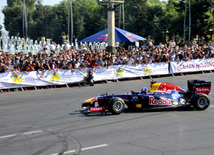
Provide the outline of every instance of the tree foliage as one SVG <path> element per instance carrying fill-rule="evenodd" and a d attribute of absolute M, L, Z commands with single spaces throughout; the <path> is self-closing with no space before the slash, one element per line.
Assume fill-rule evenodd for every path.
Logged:
<path fill-rule="evenodd" d="M 0 37 L 1 35 L 1 31 L 3 27 L 4 26 L 0 25 Z"/>
<path fill-rule="evenodd" d="M 183 38 L 184 32 L 183 28 L 184 24 L 184 13 L 186 0 L 170 0 L 166 1 L 154 0 L 130 0 L 125 2 L 125 26 L 127 30 L 147 38 L 151 38 L 155 40 L 156 44 L 160 42 L 166 42 L 166 31 L 169 38 Z M 62 36 L 67 35 L 68 33 L 68 20 L 70 0 L 66 0 L 60 1 L 60 3 L 53 6 L 43 5 L 43 0 L 25 0 L 27 9 L 28 18 L 28 37 L 35 39 L 39 39 L 43 36 L 50 38 L 58 43 L 62 43 Z M 74 34 L 75 38 L 79 40 L 84 38 L 106 28 L 107 28 L 107 11 L 106 6 L 97 5 L 97 0 L 72 0 Z M 205 37 L 209 33 L 208 29 L 212 29 L 213 23 L 213 19 L 210 10 L 210 5 L 208 1 L 213 1 L 211 0 L 206 1 L 202 0 L 191 0 L 191 12 L 192 20 L 191 18 L 192 25 L 191 38 L 193 38 L 197 35 Z M 17 35 L 22 36 L 23 0 L 7 0 L 7 6 L 2 9 L 5 16 L 4 23 L 6 30 L 8 30 L 10 35 Z M 119 7 L 116 8 L 116 26 L 118 25 L 119 15 Z M 186 26 L 186 32 L 188 32 L 189 14 L 187 11 Z M 190 7 L 187 4 L 187 9 Z"/>

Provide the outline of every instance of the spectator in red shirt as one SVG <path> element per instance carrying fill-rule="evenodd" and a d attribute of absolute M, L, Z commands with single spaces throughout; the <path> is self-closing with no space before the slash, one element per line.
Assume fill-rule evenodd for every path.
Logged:
<path fill-rule="evenodd" d="M 88 66 L 86 67 L 90 67 L 88 68 L 92 67 L 92 55 L 90 54 L 88 54 L 88 60 L 87 60 L 88 62 Z"/>
<path fill-rule="evenodd" d="M 28 62 L 27 63 L 26 70 L 27 72 L 32 71 L 34 71 L 35 70 L 33 66 L 31 61 L 30 61 Z"/>
<path fill-rule="evenodd" d="M 55 61 L 56 60 L 53 60 L 50 66 L 51 68 L 51 70 L 57 70 L 57 65 Z"/>

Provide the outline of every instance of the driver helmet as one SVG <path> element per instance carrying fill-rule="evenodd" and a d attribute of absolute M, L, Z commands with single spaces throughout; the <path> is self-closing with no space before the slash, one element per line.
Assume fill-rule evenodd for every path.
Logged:
<path fill-rule="evenodd" d="M 146 87 L 143 87 L 141 91 L 141 93 L 146 93 L 150 90 Z"/>

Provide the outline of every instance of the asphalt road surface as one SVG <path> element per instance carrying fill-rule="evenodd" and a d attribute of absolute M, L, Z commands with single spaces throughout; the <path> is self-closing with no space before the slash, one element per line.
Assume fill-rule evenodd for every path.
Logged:
<path fill-rule="evenodd" d="M 132 90 L 136 91 L 140 91 L 143 86 L 149 87 L 150 83 L 150 79 L 143 79 L 145 80 L 125 81 L 119 83 L 97 84 L 93 87 L 77 87 L 60 89 L 44 90 L 21 92 L 15 92 L 0 94 L 0 155 L 45 155 L 70 154 L 93 155 L 213 155 L 214 149 L 214 95 L 212 90 L 209 96 L 211 101 L 210 107 L 204 111 L 182 110 L 153 111 L 147 112 L 134 112 L 126 111 L 119 115 L 103 115 L 85 116 L 80 110 L 81 103 L 87 99 L 101 94 L 106 92 L 111 93 L 126 93 Z M 159 82 L 168 82 L 187 88 L 187 79 L 200 79 L 212 82 L 212 89 L 214 82 L 213 73 L 173 77 L 155 78 Z"/>

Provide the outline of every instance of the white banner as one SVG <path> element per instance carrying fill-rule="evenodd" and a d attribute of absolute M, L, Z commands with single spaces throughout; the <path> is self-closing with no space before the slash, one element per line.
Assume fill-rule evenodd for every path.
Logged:
<path fill-rule="evenodd" d="M 47 83 L 42 82 L 38 77 L 38 76 L 37 72 L 28 72 L 27 74 L 23 72 L 22 72 L 19 74 L 14 74 L 10 72 L 5 72 L 7 73 L 1 73 L 0 76 L 0 89 L 8 88 L 12 88 L 25 87 L 40 86 L 47 85 Z"/>
<path fill-rule="evenodd" d="M 107 68 L 105 67 L 98 69 L 96 69 L 94 75 L 94 79 L 95 81 L 110 80 L 114 79 L 114 73 L 113 75 L 114 71 L 113 73 L 114 69 L 114 66 L 111 66 Z"/>
<path fill-rule="evenodd" d="M 73 83 L 83 82 L 84 77 L 87 76 L 88 70 L 89 69 L 82 70 L 78 70 L 78 69 L 74 71 L 68 70 L 63 70 L 55 71 L 51 70 L 49 71 L 45 71 L 43 77 L 40 77 L 39 75 L 36 71 L 28 72 L 29 73 L 22 72 L 19 74 L 14 75 L 16 74 L 10 72 L 2 73 L 0 75 L 0 89 L 12 88 L 27 87 L 41 86 L 52 85 L 62 85 L 66 84 Z M 140 77 L 154 75 L 168 74 L 168 63 L 153 63 L 155 64 L 144 65 L 140 64 L 136 66 L 120 65 L 111 66 L 107 68 L 103 67 L 105 68 L 96 69 L 93 74 L 94 76 L 94 81 L 111 80 L 132 77 Z M 42 72 L 39 74 L 42 75 Z"/>
<path fill-rule="evenodd" d="M 179 63 L 175 62 L 171 62 L 170 65 L 170 73 L 174 73 L 189 72 L 198 71 L 209 70 L 213 70 L 214 68 L 214 59 L 198 59 L 196 60 L 187 61 L 177 62 Z"/>
<path fill-rule="evenodd" d="M 114 66 L 115 67 L 114 72 L 115 79 L 125 78 L 132 77 L 140 77 L 154 75 L 159 75 L 168 74 L 168 63 L 155 63 L 146 65 L 139 64 L 136 66 L 130 66 L 126 65 Z"/>

